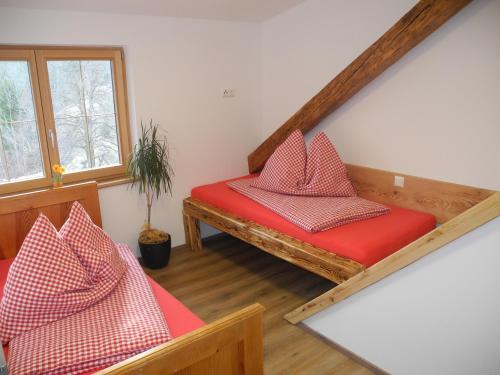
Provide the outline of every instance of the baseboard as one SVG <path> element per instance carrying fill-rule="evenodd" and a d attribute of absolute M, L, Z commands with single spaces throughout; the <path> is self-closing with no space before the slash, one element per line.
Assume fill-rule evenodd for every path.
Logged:
<path fill-rule="evenodd" d="M 230 236 L 228 234 L 224 232 L 221 232 L 202 238 L 202 245 L 204 242 L 216 240 L 219 238 Z M 188 248 L 186 244 L 182 244 L 174 247 L 172 247 L 172 251 L 176 251 Z"/>
<path fill-rule="evenodd" d="M 299 326 L 310 334 L 316 337 L 332 347 L 343 354 L 367 369 L 378 375 L 390 375 L 390 373 L 382 369 L 346 348 L 330 339 L 312 329 L 303 323 L 298 323 Z"/>

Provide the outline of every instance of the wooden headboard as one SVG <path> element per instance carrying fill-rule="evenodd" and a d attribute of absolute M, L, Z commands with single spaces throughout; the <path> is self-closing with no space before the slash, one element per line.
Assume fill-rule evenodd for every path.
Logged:
<path fill-rule="evenodd" d="M 390 204 L 401 207 L 429 213 L 436 217 L 438 223 L 442 224 L 462 213 L 491 196 L 496 191 L 474 187 L 407 175 L 401 173 L 347 164 L 348 175 L 360 197 L 383 204 Z M 394 179 L 395 175 L 404 177 L 404 188 L 394 187 Z"/>
<path fill-rule="evenodd" d="M 61 227 L 67 218 L 73 201 L 79 201 L 86 210 L 96 225 L 102 226 L 100 208 L 96 182 L 87 182 L 73 185 L 70 185 L 55 189 L 48 189 L 3 197 L 0 197 L 0 259 L 11 258 L 17 254 L 24 239 L 40 213 L 42 213 L 48 217 L 58 230 Z"/>

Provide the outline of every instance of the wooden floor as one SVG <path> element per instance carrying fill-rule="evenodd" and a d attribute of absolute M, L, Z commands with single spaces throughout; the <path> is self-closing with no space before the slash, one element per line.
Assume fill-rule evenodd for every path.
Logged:
<path fill-rule="evenodd" d="M 350 359 L 316 336 L 306 331 L 300 326 L 291 325 L 282 318 L 284 314 L 334 286 L 331 282 L 305 271 L 229 236 L 223 235 L 204 241 L 204 251 L 200 253 L 193 253 L 182 246 L 174 250 L 168 267 L 161 270 L 146 270 L 147 273 L 206 322 L 210 322 L 252 303 L 259 302 L 266 308 L 264 319 L 265 357 L 265 374 L 350 374 L 359 375 L 373 373 Z"/>

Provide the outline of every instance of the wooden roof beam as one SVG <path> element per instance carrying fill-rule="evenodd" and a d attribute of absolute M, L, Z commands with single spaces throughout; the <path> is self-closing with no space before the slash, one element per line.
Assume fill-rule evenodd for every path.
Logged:
<path fill-rule="evenodd" d="M 267 139 L 254 151 L 248 157 L 249 172 L 253 173 L 260 170 L 278 145 L 282 143 L 294 130 L 300 129 L 304 134 L 315 127 L 321 120 L 334 111 L 408 52 L 468 4 L 472 0 L 421 0 L 381 37 L 350 64 Z"/>

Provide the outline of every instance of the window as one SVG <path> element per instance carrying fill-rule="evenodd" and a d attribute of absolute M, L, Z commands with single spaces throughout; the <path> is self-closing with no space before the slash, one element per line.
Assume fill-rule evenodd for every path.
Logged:
<path fill-rule="evenodd" d="M 124 68 L 122 58 L 122 50 L 117 48 L 83 49 L 57 47 L 29 49 L 2 47 L 0 51 L 0 194 L 47 186 L 51 184 L 51 165 L 60 164 L 66 167 L 65 182 L 74 182 L 92 179 L 100 180 L 123 176 L 125 172 L 125 163 L 130 151 Z"/>

